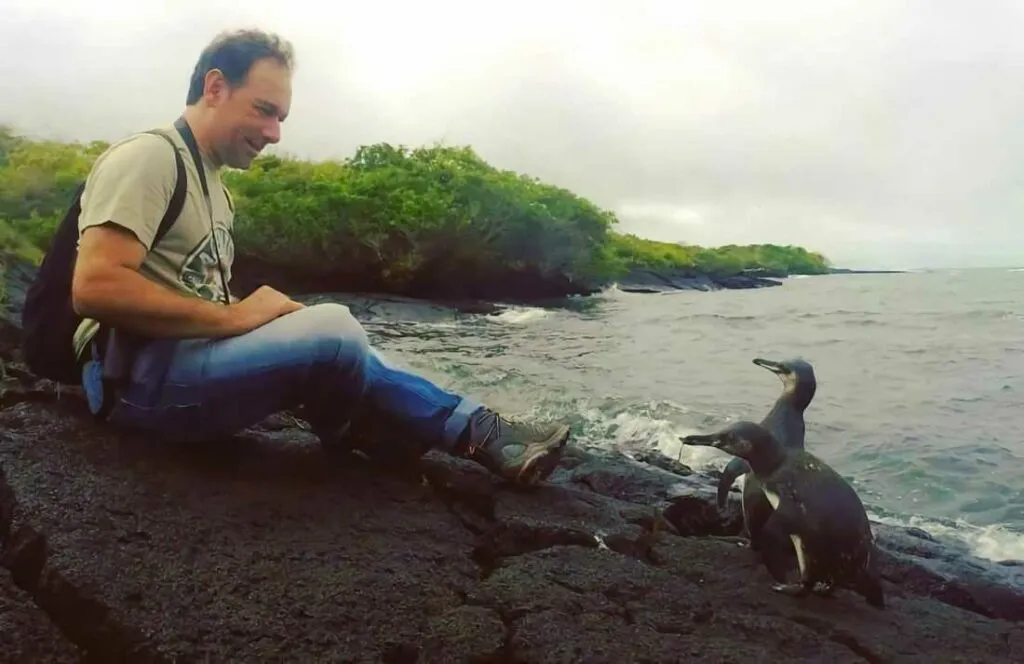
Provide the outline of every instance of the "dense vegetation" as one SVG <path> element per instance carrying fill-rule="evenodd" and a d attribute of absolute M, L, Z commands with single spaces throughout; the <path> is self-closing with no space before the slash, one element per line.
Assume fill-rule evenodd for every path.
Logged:
<path fill-rule="evenodd" d="M 445 295 L 508 295 L 522 292 L 538 296 L 590 291 L 637 268 L 678 269 L 723 276 L 760 268 L 775 274 L 810 274 L 828 271 L 824 256 L 793 246 L 755 245 L 708 248 L 652 241 L 614 232 L 616 216 L 573 193 L 521 174 L 492 167 L 467 147 L 430 146 L 411 149 L 379 144 L 362 147 L 348 160 L 314 162 L 270 156 L 260 157 L 248 171 L 233 171 L 224 176 L 236 199 L 236 254 L 240 264 L 304 275 L 329 288 L 376 289 L 399 293 Z M 0 251 L 38 259 L 76 187 L 106 145 L 30 140 L 0 127 Z"/>

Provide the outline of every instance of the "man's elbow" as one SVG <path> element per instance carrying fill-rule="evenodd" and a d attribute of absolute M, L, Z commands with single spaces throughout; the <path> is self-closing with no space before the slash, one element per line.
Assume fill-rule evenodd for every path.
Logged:
<path fill-rule="evenodd" d="M 111 224 L 87 229 L 82 235 L 71 285 L 71 305 L 78 316 L 99 319 L 120 305 L 125 293 L 125 279 L 130 278 L 130 272 L 139 268 L 145 255 L 145 249 L 134 235 Z"/>
<path fill-rule="evenodd" d="M 102 270 L 77 270 L 72 280 L 71 297 L 72 308 L 78 316 L 97 319 L 102 317 L 104 313 L 110 309 L 110 302 L 114 296 L 112 285 L 114 277 Z"/>
<path fill-rule="evenodd" d="M 72 282 L 71 295 L 71 300 L 72 308 L 79 317 L 93 318 L 96 311 L 96 303 L 97 299 L 96 292 L 93 281 L 89 277 L 76 274 Z"/>

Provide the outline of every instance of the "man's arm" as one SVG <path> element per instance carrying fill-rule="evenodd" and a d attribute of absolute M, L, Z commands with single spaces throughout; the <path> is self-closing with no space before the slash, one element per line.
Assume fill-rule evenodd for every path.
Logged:
<path fill-rule="evenodd" d="M 72 286 L 73 307 L 79 315 L 96 319 L 106 324 L 154 337 L 219 337 L 240 334 L 254 327 L 238 309 L 237 305 L 227 306 L 177 292 L 145 277 L 138 271 L 148 251 L 133 233 L 113 224 L 88 227 L 82 235 Z"/>

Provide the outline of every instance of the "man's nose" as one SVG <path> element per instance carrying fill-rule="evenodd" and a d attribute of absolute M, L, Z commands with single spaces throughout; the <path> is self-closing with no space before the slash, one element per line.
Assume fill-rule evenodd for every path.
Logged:
<path fill-rule="evenodd" d="M 262 133 L 264 140 L 268 143 L 275 144 L 280 141 L 281 132 L 280 121 L 275 118 L 274 119 L 270 119 L 263 129 Z"/>

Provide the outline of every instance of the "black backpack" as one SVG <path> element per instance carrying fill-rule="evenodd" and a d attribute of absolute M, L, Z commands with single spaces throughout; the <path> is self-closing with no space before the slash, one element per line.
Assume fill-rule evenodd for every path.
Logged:
<path fill-rule="evenodd" d="M 71 385 L 81 385 L 81 366 L 74 353 L 73 340 L 75 332 L 82 319 L 72 308 L 71 289 L 79 236 L 78 223 L 81 207 L 81 196 L 85 186 L 83 181 L 76 190 L 71 204 L 52 239 L 34 279 L 27 291 L 22 315 L 24 359 L 30 371 L 40 377 Z M 161 136 L 171 145 L 176 163 L 176 185 L 167 209 L 160 223 L 153 242 L 153 247 L 162 239 L 181 213 L 185 198 L 187 183 L 183 160 L 176 146 L 168 136 L 156 130 L 145 132 Z"/>

